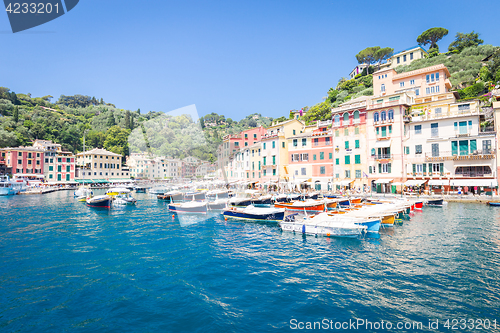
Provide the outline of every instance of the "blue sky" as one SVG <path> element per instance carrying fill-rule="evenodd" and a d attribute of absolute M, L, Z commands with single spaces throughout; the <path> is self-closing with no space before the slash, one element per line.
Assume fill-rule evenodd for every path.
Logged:
<path fill-rule="evenodd" d="M 0 13 L 0 85 L 21 93 L 30 93 L 34 96 L 83 94 L 103 98 L 121 108 L 143 111 L 168 111 L 195 104 L 200 116 L 215 112 L 237 120 L 256 112 L 273 117 L 288 115 L 289 110 L 320 103 L 330 87 L 334 87 L 340 77 L 347 76 L 356 63 L 355 54 L 367 46 L 393 47 L 396 51 L 415 45 L 417 36 L 426 29 L 437 26 L 447 28 L 450 32 L 439 44 L 442 51 L 447 49 L 457 32 L 478 31 L 487 44 L 500 45 L 500 35 L 495 27 L 500 4 L 494 0 L 485 5 L 474 5 L 469 1 L 426 1 L 403 3 L 399 1 L 253 1 L 151 1 L 82 0 L 72 11 L 53 21 L 24 32 L 12 34 L 6 13 Z"/>

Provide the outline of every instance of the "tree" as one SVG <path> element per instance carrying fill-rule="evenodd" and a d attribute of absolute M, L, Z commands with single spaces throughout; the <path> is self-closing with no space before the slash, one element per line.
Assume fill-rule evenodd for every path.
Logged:
<path fill-rule="evenodd" d="M 448 34 L 448 30 L 444 28 L 438 27 L 434 27 L 436 28 L 431 28 L 423 32 L 421 35 L 417 37 L 417 43 L 422 46 L 424 46 L 428 44 L 430 44 L 429 50 L 431 49 L 435 49 L 439 50 L 439 48 L 437 44 L 438 41 Z"/>
<path fill-rule="evenodd" d="M 107 126 L 110 127 L 114 126 L 116 125 L 113 111 L 110 111 L 107 119 Z"/>
<path fill-rule="evenodd" d="M 125 114 L 125 128 L 128 129 L 132 129 L 130 125 L 131 125 L 130 120 L 131 122 L 131 114 L 129 110 L 127 110 Z"/>
<path fill-rule="evenodd" d="M 131 131 L 127 129 L 123 129 L 118 126 L 111 126 L 106 133 L 106 139 L 104 143 L 104 148 L 115 153 L 120 154 L 124 156 L 128 155 L 129 151 L 128 142 L 128 137 Z"/>
<path fill-rule="evenodd" d="M 375 63 L 376 61 L 375 55 L 380 49 L 379 45 L 374 47 L 368 47 L 361 51 L 356 55 L 356 58 L 359 64 L 366 64 L 367 67 L 371 64 Z"/>
<path fill-rule="evenodd" d="M 13 119 L 16 124 L 19 120 L 19 111 L 18 106 L 15 106 L 14 108 L 13 115 Z"/>
<path fill-rule="evenodd" d="M 380 66 L 382 62 L 388 59 L 393 55 L 394 49 L 389 47 L 384 47 L 386 48 L 381 48 L 375 52 L 374 57 L 377 62 L 378 60 L 378 69 L 380 69 Z"/>
<path fill-rule="evenodd" d="M 0 147 L 14 147 L 18 145 L 16 134 L 11 132 L 8 132 L 2 129 L 0 129 Z"/>
<path fill-rule="evenodd" d="M 483 39 L 479 39 L 479 34 L 473 31 L 470 33 L 466 34 L 458 32 L 455 37 L 455 40 L 449 45 L 448 50 L 451 52 L 455 50 L 459 52 L 468 47 L 475 46 L 477 46 L 484 43 Z"/>

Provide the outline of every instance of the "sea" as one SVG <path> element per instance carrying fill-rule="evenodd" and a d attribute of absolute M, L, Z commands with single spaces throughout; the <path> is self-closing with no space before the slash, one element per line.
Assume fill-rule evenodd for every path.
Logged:
<path fill-rule="evenodd" d="M 44 195 L 0 197 L 0 332 L 284 332 L 309 331 L 398 332 L 500 332 L 500 208 L 479 204 L 450 202 L 442 207 L 427 207 L 411 213 L 411 219 L 377 234 L 350 238 L 318 237 L 282 232 L 277 225 L 224 219 L 220 214 L 210 213 L 205 216 L 172 214 L 165 203 L 148 194 L 133 194 L 139 200 L 136 206 L 116 207 L 109 210 L 90 208 L 74 199 L 72 191 L 62 191 Z"/>

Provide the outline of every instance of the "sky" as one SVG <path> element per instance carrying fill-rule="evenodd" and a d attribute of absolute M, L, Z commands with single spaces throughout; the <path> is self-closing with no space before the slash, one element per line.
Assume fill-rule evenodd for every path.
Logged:
<path fill-rule="evenodd" d="M 364 1 L 342 1 L 266 0 L 168 1 L 81 0 L 73 10 L 50 22 L 23 32 L 13 34 L 6 13 L 0 13 L 0 85 L 19 93 L 29 93 L 37 97 L 52 95 L 55 101 L 62 95 L 82 94 L 101 98 L 123 109 L 167 112 L 194 104 L 200 116 L 215 112 L 237 121 L 254 112 L 271 117 L 288 116 L 289 111 L 321 102 L 330 87 L 335 87 L 340 77 L 347 77 L 356 64 L 355 54 L 369 46 L 391 47 L 398 51 L 415 45 L 419 34 L 431 27 L 445 27 L 450 33 L 438 43 L 441 51 L 445 51 L 457 32 L 478 32 L 486 44 L 500 45 L 500 36 L 496 27 L 500 3 L 495 1 L 474 5 L 469 1 L 423 1 L 406 3 L 390 0 L 382 2 Z"/>

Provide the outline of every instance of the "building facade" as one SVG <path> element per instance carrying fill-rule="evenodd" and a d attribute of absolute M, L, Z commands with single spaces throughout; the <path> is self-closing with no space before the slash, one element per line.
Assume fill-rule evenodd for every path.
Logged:
<path fill-rule="evenodd" d="M 91 150 L 77 154 L 77 168 L 76 181 L 82 181 L 83 179 L 94 182 L 101 182 L 103 183 L 108 182 L 130 180 L 129 168 L 123 168 L 124 164 L 123 156 L 100 148 L 95 148 Z"/>

